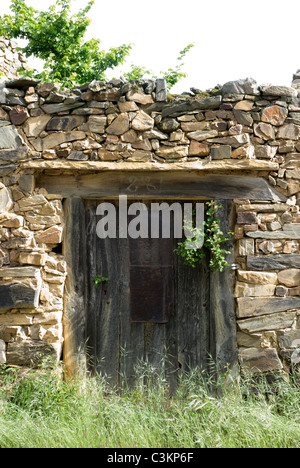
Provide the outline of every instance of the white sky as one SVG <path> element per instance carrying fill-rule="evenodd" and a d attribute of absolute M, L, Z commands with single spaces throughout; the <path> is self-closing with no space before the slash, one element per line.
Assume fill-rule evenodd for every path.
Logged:
<path fill-rule="evenodd" d="M 195 46 L 186 57 L 184 70 L 189 76 L 180 82 L 171 91 L 180 93 L 188 90 L 192 86 L 204 90 L 229 81 L 241 78 L 252 77 L 260 84 L 291 85 L 292 75 L 300 66 L 299 33 L 300 2 L 293 0 L 187 0 L 183 1 L 175 0 L 97 0 L 89 15 L 92 19 L 87 37 L 101 38 L 103 50 L 126 43 L 134 43 L 134 47 L 126 63 L 125 69 L 129 69 L 131 63 L 148 68 L 158 75 L 160 71 L 176 66 L 179 53 L 187 44 L 194 42 Z M 36 8 L 45 9 L 56 0 L 27 0 L 28 4 Z M 0 0 L 0 14 L 9 13 L 10 0 Z M 73 0 L 74 9 L 78 10 L 87 4 L 87 0 Z M 114 70 L 110 76 L 119 77 L 122 71 Z"/>

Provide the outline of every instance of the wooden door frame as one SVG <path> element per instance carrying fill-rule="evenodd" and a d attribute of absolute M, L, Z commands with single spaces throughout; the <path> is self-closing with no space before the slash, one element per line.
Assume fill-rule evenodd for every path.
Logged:
<path fill-rule="evenodd" d="M 65 234 L 63 249 L 68 269 L 65 293 L 64 316 L 64 362 L 67 372 L 72 375 L 86 366 L 87 353 L 85 353 L 86 338 L 85 307 L 85 265 L 86 246 L 84 241 L 85 223 L 85 208 L 83 198 L 73 197 L 65 200 L 64 204 L 65 210 Z M 236 371 L 238 364 L 235 305 L 234 295 L 235 277 L 234 271 L 229 267 L 223 272 L 211 273 L 210 286 L 211 334 L 210 338 L 211 348 L 210 352 L 218 375 L 222 375 L 229 369 Z M 222 232 L 232 231 L 235 217 L 233 200 L 216 200 L 221 207 L 218 211 Z M 234 264 L 234 255 L 233 242 L 229 241 L 226 247 L 230 252 L 227 257 L 229 265 Z M 179 196 L 172 201 L 180 200 Z"/>

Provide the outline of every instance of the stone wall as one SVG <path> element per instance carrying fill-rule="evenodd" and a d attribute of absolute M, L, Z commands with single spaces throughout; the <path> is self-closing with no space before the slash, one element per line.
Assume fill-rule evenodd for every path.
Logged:
<path fill-rule="evenodd" d="M 63 342 L 64 289 L 67 267 L 60 248 L 64 232 L 64 214 L 61 193 L 49 193 L 38 182 L 42 173 L 55 176 L 139 171 L 182 172 L 225 175 L 250 176 L 266 180 L 273 194 L 277 194 L 272 201 L 263 194 L 252 199 L 234 197 L 236 212 L 235 241 L 236 283 L 235 291 L 240 363 L 256 371 L 287 370 L 300 338 L 300 219 L 299 206 L 300 152 L 300 99 L 297 87 L 259 86 L 251 79 L 226 83 L 219 91 L 206 95 L 172 96 L 168 94 L 164 80 L 125 83 L 121 80 L 95 82 L 64 92 L 52 84 L 22 78 L 6 82 L 0 94 L 0 362 L 18 365 L 29 365 L 37 362 L 44 352 L 60 358 Z"/>
<path fill-rule="evenodd" d="M 6 39 L 0 37 L 0 83 L 3 78 L 8 79 L 12 79 L 18 77 L 18 70 L 25 67 L 26 60 L 21 52 L 17 50 L 17 44 L 15 41 Z"/>

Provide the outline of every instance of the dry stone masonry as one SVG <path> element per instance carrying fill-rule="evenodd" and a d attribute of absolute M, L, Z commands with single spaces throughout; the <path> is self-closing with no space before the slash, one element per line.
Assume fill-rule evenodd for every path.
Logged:
<path fill-rule="evenodd" d="M 16 41 L 6 39 L 4 38 L 0 38 L 0 77 L 5 77 L 9 79 L 17 78 L 19 69 L 24 69 L 26 64 L 26 60 L 22 53 L 18 50 Z"/>
<path fill-rule="evenodd" d="M 264 178 L 274 195 L 273 199 L 260 197 L 250 199 L 234 197 L 236 215 L 235 234 L 235 261 L 237 266 L 235 292 L 240 365 L 256 371 L 288 370 L 300 339 L 300 214 L 299 210 L 300 150 L 300 73 L 296 72 L 292 87 L 274 86 L 259 86 L 251 79 L 228 82 L 221 89 L 202 95 L 172 96 L 168 94 L 164 80 L 94 82 L 62 92 L 54 83 L 42 83 L 38 80 L 26 78 L 7 79 L 0 84 L 0 363 L 27 366 L 38 363 L 42 355 L 49 354 L 60 360 L 64 340 L 63 319 L 65 286 L 67 267 L 61 246 L 64 238 L 64 215 L 62 195 L 50 193 L 38 183 L 40 175 L 91 174 L 118 171 L 158 171 L 162 174 L 172 171 L 221 175 Z M 10 45 L 3 40 L 0 44 L 0 61 L 6 63 L 13 52 L 13 44 L 4 51 L 1 44 Z"/>

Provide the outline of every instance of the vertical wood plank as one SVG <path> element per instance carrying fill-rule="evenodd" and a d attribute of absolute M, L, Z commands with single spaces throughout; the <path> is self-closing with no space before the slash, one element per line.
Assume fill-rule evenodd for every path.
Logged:
<path fill-rule="evenodd" d="M 120 313 L 120 384 L 126 387 L 126 386 L 133 387 L 136 383 L 136 372 L 138 364 L 144 360 L 144 323 L 132 323 L 130 319 L 131 318 L 130 303 L 130 281 L 129 258 L 129 244 L 128 239 L 119 239 L 120 250 L 120 303 L 119 307 Z"/>
<path fill-rule="evenodd" d="M 184 373 L 190 369 L 197 367 L 206 370 L 208 365 L 210 344 L 210 315 L 209 292 L 209 274 L 206 261 L 204 261 L 195 268 L 185 265 L 183 259 L 178 256 L 177 265 L 176 304 L 177 308 L 178 334 L 178 360 Z"/>
<path fill-rule="evenodd" d="M 66 369 L 69 374 L 74 374 L 77 370 L 77 365 L 85 365 L 85 362 L 79 363 L 80 358 L 83 354 L 85 343 L 85 281 L 86 274 L 85 263 L 86 252 L 85 233 L 85 210 L 81 198 L 72 198 L 65 201 L 64 205 L 65 215 L 65 233 L 63 245 L 64 253 L 68 269 L 68 275 L 66 281 L 65 292 L 64 321 L 64 349 L 63 353 Z"/>
<path fill-rule="evenodd" d="M 222 376 L 226 371 L 228 367 L 235 371 L 238 362 L 237 353 L 236 324 L 234 293 L 234 285 L 235 277 L 234 272 L 230 267 L 226 267 L 223 272 L 211 273 L 210 292 L 211 312 L 213 325 L 211 334 L 212 340 L 212 353 L 216 366 L 217 373 Z M 220 220 L 220 227 L 225 235 L 229 231 L 233 231 L 234 221 L 234 213 L 233 202 L 229 200 L 216 200 L 216 204 L 222 207 L 217 212 L 217 216 Z M 234 263 L 233 240 L 224 243 L 224 247 L 231 252 L 226 257 L 229 266 Z"/>
<path fill-rule="evenodd" d="M 113 385 L 117 385 L 119 378 L 119 350 L 120 346 L 119 342 L 120 326 L 119 322 L 120 286 L 120 267 L 118 239 L 101 239 L 97 237 L 96 231 L 97 219 L 96 214 L 97 202 L 87 202 L 87 220 L 87 288 L 88 292 L 87 311 L 87 341 L 91 357 L 91 365 L 93 369 L 102 374 L 107 376 L 109 382 Z M 93 278 L 96 275 L 101 275 L 109 278 L 108 282 L 102 283 L 97 288 L 94 283 Z"/>

